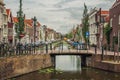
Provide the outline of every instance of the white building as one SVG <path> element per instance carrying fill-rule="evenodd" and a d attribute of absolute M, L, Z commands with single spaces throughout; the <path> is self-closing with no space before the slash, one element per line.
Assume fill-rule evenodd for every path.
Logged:
<path fill-rule="evenodd" d="M 97 37 L 96 36 L 97 32 L 96 19 L 96 15 L 98 11 L 98 9 L 94 8 L 93 10 L 92 8 L 89 14 L 89 26 L 90 38 L 89 36 L 90 45 L 91 45 L 95 44 L 96 46 L 97 42 Z"/>

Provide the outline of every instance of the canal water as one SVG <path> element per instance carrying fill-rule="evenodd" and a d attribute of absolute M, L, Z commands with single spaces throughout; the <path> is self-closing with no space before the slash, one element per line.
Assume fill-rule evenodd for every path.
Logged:
<path fill-rule="evenodd" d="M 17 77 L 11 80 L 120 80 L 120 75 L 119 73 L 115 73 L 101 70 L 97 69 L 95 69 L 87 67 L 81 67 L 81 60 L 80 56 L 56 56 L 56 63 L 55 67 L 52 67 L 56 70 L 60 70 L 62 72 L 56 72 L 56 71 L 48 73 L 41 73 L 38 71 L 34 72 L 24 75 Z"/>

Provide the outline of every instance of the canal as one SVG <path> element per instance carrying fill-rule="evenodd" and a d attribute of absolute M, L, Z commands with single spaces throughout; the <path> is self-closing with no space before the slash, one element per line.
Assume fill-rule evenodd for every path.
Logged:
<path fill-rule="evenodd" d="M 13 79 L 10 80 L 120 80 L 120 75 L 119 73 L 115 73 L 101 70 L 97 69 L 95 69 L 88 67 L 81 67 L 81 60 L 80 56 L 71 56 L 67 55 L 69 56 L 56 56 L 56 62 L 55 67 L 51 67 L 53 71 L 49 71 L 49 68 L 48 71 L 50 72 L 45 72 L 43 73 L 39 71 L 41 70 L 37 71 L 27 74 L 17 77 Z M 58 70 L 60 71 L 57 71 Z"/>

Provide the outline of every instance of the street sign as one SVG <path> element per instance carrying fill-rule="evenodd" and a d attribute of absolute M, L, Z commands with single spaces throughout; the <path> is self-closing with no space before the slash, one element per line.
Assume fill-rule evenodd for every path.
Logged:
<path fill-rule="evenodd" d="M 86 37 L 87 37 L 91 34 L 89 32 L 86 32 Z"/>

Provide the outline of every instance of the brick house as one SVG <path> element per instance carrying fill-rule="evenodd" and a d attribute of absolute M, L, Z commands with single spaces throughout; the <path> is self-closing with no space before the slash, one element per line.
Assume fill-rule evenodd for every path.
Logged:
<path fill-rule="evenodd" d="M 24 44 L 25 43 L 29 43 L 34 42 L 34 31 L 33 20 L 31 19 L 25 19 L 24 22 L 24 26 L 25 24 L 24 29 L 25 35 L 21 38 L 21 42 Z M 40 29 L 39 29 L 41 25 L 39 22 L 37 22 L 35 34 L 36 36 L 35 37 L 35 41 L 39 41 L 40 33 Z M 17 22 L 18 24 L 18 20 L 17 17 L 13 17 L 14 25 L 14 27 Z M 15 43 L 17 43 L 17 39 L 16 38 Z M 15 31 L 14 32 L 16 35 Z M 14 36 L 15 36 L 15 35 L 14 34 Z"/>
<path fill-rule="evenodd" d="M 115 43 L 114 41 L 115 39 L 119 41 L 117 41 L 119 44 L 120 47 L 120 0 L 116 0 L 112 6 L 109 11 L 110 11 L 110 25 L 112 28 L 111 36 L 110 39 L 111 37 L 110 41 L 111 39 L 110 43 L 111 41 L 110 46 L 113 47 Z M 116 42 L 116 44 L 117 44 L 117 43 Z"/>
<path fill-rule="evenodd" d="M 102 49 L 100 48 L 105 44 L 104 39 L 105 37 L 103 33 L 104 29 L 108 23 L 109 21 L 109 11 L 107 10 L 101 10 L 100 14 L 100 18 L 101 18 L 99 22 L 98 33 L 99 35 L 98 40 L 98 44 L 97 42 L 98 48 Z"/>
<path fill-rule="evenodd" d="M 13 21 L 12 14 L 10 9 L 6 9 L 7 15 L 8 27 L 8 42 L 11 44 L 13 44 L 14 40 L 13 37 L 14 39 L 13 34 L 13 27 L 14 29 L 13 25 Z"/>

